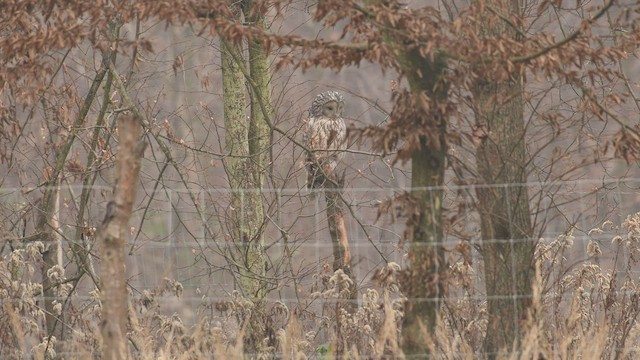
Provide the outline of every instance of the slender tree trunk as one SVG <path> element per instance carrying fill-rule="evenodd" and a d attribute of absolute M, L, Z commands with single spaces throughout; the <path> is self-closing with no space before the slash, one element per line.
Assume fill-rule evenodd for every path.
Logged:
<path fill-rule="evenodd" d="M 331 175 L 331 178 L 324 182 L 324 190 L 327 207 L 327 217 L 330 235 L 332 241 L 334 258 L 333 267 L 334 272 L 340 270 L 351 280 L 346 289 L 339 288 L 339 298 L 335 305 L 336 315 L 336 323 L 335 327 L 336 335 L 336 339 L 335 356 L 340 359 L 346 351 L 348 351 L 350 346 L 342 341 L 345 337 L 342 333 L 345 314 L 353 314 L 357 309 L 357 284 L 351 268 L 351 256 L 345 220 L 345 205 L 342 199 L 343 181 Z"/>
<path fill-rule="evenodd" d="M 351 267 L 350 269 L 351 256 L 350 249 L 346 227 L 345 218 L 344 204 L 341 197 L 343 188 L 337 180 L 325 181 L 325 198 L 327 205 L 327 214 L 330 236 L 332 240 L 334 260 L 333 265 L 333 270 L 342 270 L 351 277 Z"/>
<path fill-rule="evenodd" d="M 514 71 L 507 80 L 496 82 L 493 78 L 486 81 L 480 80 L 475 84 L 474 97 L 477 133 L 481 134 L 477 143 L 477 166 L 480 179 L 488 186 L 479 187 L 476 191 L 481 222 L 481 230 L 488 312 L 487 334 L 485 340 L 485 351 L 490 358 L 494 358 L 501 349 L 509 351 L 517 344 L 522 334 L 520 323 L 526 318 L 526 312 L 531 302 L 534 273 L 532 260 L 535 244 L 533 240 L 527 186 L 526 157 L 523 92 L 523 77 Z M 516 36 L 515 30 L 502 21 L 485 28 L 485 36 Z M 510 0 L 505 2 L 489 1 L 491 5 L 507 14 L 519 14 L 518 1 Z"/>
<path fill-rule="evenodd" d="M 53 181 L 46 189 L 40 204 L 40 211 L 36 228 L 38 233 L 42 234 L 41 239 L 44 245 L 42 268 L 42 280 L 46 325 L 48 336 L 56 335 L 58 337 L 59 331 L 55 331 L 58 320 L 53 303 L 56 299 L 55 291 L 56 283 L 52 281 L 49 275 L 50 270 L 56 265 L 60 265 L 58 259 L 60 255 L 61 246 L 59 237 L 56 233 L 59 229 L 57 225 L 57 206 L 59 190 L 59 181 Z"/>
<path fill-rule="evenodd" d="M 47 333 L 53 336 L 58 320 L 53 311 L 54 291 L 55 284 L 50 281 L 48 274 L 52 267 L 59 263 L 61 255 L 61 247 L 60 240 L 56 232 L 58 228 L 56 224 L 58 214 L 56 214 L 60 175 L 65 165 L 80 127 L 84 124 L 87 115 L 106 72 L 106 68 L 102 67 L 95 76 L 88 93 L 84 100 L 82 107 L 65 142 L 56 155 L 55 164 L 47 181 L 41 203 L 36 228 L 38 232 L 42 234 L 42 240 L 45 246 L 43 257 L 42 271 L 44 303 L 46 312 Z"/>
<path fill-rule="evenodd" d="M 128 295 L 126 287 L 125 254 L 125 243 L 130 231 L 128 225 L 137 191 L 141 160 L 146 144 L 139 141 L 141 119 L 130 116 L 123 116 L 118 120 L 119 147 L 116 169 L 116 186 L 114 191 L 113 200 L 108 203 L 104 220 L 96 232 L 96 239 L 101 247 L 101 284 L 102 320 L 100 325 L 102 338 L 102 357 L 106 360 L 127 358 L 126 345 L 126 340 L 128 309 Z"/>
<path fill-rule="evenodd" d="M 90 249 L 87 241 L 85 232 L 88 226 L 86 223 L 85 215 L 97 176 L 95 169 L 97 159 L 96 155 L 101 133 L 101 129 L 104 125 L 106 117 L 107 110 L 110 104 L 111 88 L 113 77 L 112 72 L 107 72 L 108 64 L 116 61 L 117 51 L 105 50 L 102 54 L 103 58 L 102 69 L 106 74 L 106 78 L 103 87 L 103 102 L 97 117 L 91 142 L 91 151 L 88 152 L 86 164 L 85 168 L 87 172 L 84 176 L 76 221 L 77 226 L 74 241 L 69 244 L 75 260 L 79 276 L 86 273 L 89 274 L 93 281 L 97 283 L 97 278 L 90 255 Z M 119 24 L 113 21 L 110 25 L 111 41 L 116 41 L 119 31 Z M 101 81 L 104 75 L 100 76 Z"/>

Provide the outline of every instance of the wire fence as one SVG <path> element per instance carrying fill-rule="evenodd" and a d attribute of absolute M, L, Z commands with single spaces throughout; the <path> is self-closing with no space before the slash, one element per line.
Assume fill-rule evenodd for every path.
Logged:
<path fill-rule="evenodd" d="M 228 257 L 242 246 L 232 236 L 232 224 L 229 220 L 232 209 L 230 189 L 161 189 L 149 190 L 142 188 L 138 193 L 137 204 L 130 222 L 130 238 L 126 245 L 128 282 L 133 298 L 141 299 L 145 293 L 179 283 L 180 297 L 169 295 L 157 297 L 162 313 L 177 314 L 185 324 L 196 325 L 205 312 L 220 313 L 219 307 L 235 295 L 239 285 Z M 640 178 L 604 179 L 495 186 L 496 191 L 514 186 L 527 188 L 534 230 L 533 239 L 510 239 L 511 242 L 535 240 L 540 247 L 562 249 L 561 258 L 549 261 L 548 265 L 563 263 L 565 274 L 549 268 L 548 284 L 562 280 L 564 275 L 588 260 L 596 263 L 603 271 L 638 278 L 640 270 L 629 266 L 633 251 L 614 240 L 616 236 L 628 238 L 634 236 L 624 220 L 640 211 Z M 312 294 L 319 288 L 320 274 L 330 273 L 333 256 L 326 215 L 326 205 L 322 196 L 311 197 L 306 189 L 261 190 L 265 204 L 263 229 L 266 258 L 266 280 L 270 290 L 267 300 L 269 306 L 285 305 L 291 308 L 303 301 L 315 301 L 316 307 L 322 307 L 336 299 L 312 299 Z M 380 213 L 380 203 L 410 190 L 406 188 L 346 188 L 343 195 L 347 206 L 347 230 L 352 259 L 353 274 L 358 283 L 360 305 L 367 289 L 375 288 L 374 273 L 390 263 L 396 263 L 402 268 L 406 267 L 409 239 L 405 239 L 406 220 L 400 212 Z M 464 267 L 470 282 L 463 290 L 451 290 L 449 301 L 482 302 L 486 299 L 481 256 L 478 250 L 487 239 L 481 240 L 479 216 L 472 206 L 463 214 L 456 214 L 456 205 L 464 201 L 472 201 L 476 187 L 450 185 L 438 190 L 444 190 L 446 231 L 443 244 L 447 250 L 448 265 L 454 270 L 466 261 L 454 248 L 463 242 L 470 245 L 471 262 Z M 74 238 L 77 226 L 93 227 L 100 223 L 109 199 L 110 187 L 93 187 L 87 224 L 77 224 L 75 203 L 82 187 L 60 187 L 58 222 L 63 252 L 63 266 L 72 272 L 74 268 L 69 244 L 80 240 Z M 0 192 L 4 229 L 14 228 L 8 239 L 17 239 L 33 231 L 27 221 L 19 222 L 28 207 L 38 207 L 32 192 L 17 188 L 2 188 Z M 91 299 L 93 287 L 88 281 L 76 289 L 77 299 Z M 7 243 L 18 248 L 20 241 L 4 241 L 3 250 L 8 251 Z M 564 299 L 555 305 L 556 309 L 569 306 Z M 88 248 L 95 257 L 98 253 L 93 242 Z M 508 297 L 515 299 L 522 295 L 513 293 Z M 559 296 L 549 291 L 546 296 Z M 600 251 L 594 255 L 595 244 Z"/>
<path fill-rule="evenodd" d="M 198 263 L 196 253 L 207 249 L 222 249 L 233 244 L 228 223 L 231 189 L 210 189 L 202 190 L 165 188 L 153 191 L 141 190 L 130 224 L 132 232 L 127 248 L 131 260 L 132 274 L 139 274 L 139 284 L 142 288 L 158 285 L 146 273 L 155 275 L 183 271 Z M 542 241 L 552 240 L 571 231 L 577 242 L 584 244 L 574 256 L 586 257 L 586 245 L 592 238 L 604 242 L 610 234 L 594 234 L 589 231 L 608 220 L 619 225 L 625 217 L 640 210 L 640 178 L 606 180 L 598 179 L 566 182 L 514 184 L 494 186 L 498 191 L 510 187 L 527 187 L 531 196 L 530 205 L 535 228 L 534 236 Z M 288 244 L 296 247 L 296 252 L 310 263 L 320 264 L 332 255 L 328 235 L 324 201 L 321 196 L 311 197 L 306 189 L 251 190 L 246 192 L 262 191 L 267 207 L 264 223 L 264 241 L 268 251 L 279 252 Z M 379 213 L 378 206 L 381 202 L 412 189 L 349 188 L 344 195 L 348 207 L 347 216 L 348 233 L 358 277 L 363 279 L 374 269 L 389 261 L 403 263 L 404 247 L 403 234 L 406 219 L 392 214 Z M 74 202 L 81 190 L 81 186 L 61 187 L 59 222 L 61 235 L 70 242 L 77 226 Z M 462 241 L 480 244 L 480 228 L 477 214 L 468 210 L 457 223 L 449 224 L 458 231 L 447 233 L 443 240 L 444 246 L 451 247 Z M 10 219 L 14 211 L 29 204 L 31 200 L 24 195 L 24 189 L 4 188 L 0 193 L 6 219 Z M 111 187 L 97 187 L 92 188 L 93 200 L 87 226 L 96 226 L 102 218 Z M 472 194 L 479 186 L 450 186 L 444 187 L 447 210 L 444 215 L 452 215 L 455 210 L 452 206 L 461 201 L 458 194 L 462 191 Z M 224 286 L 231 285 L 222 280 L 217 283 Z"/>

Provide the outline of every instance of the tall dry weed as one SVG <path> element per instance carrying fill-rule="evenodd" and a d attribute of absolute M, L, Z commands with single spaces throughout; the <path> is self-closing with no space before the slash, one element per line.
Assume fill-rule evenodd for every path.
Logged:
<path fill-rule="evenodd" d="M 579 239 L 573 229 L 550 241 L 541 239 L 536 250 L 536 280 L 529 312 L 521 324 L 525 334 L 515 348 L 503 349 L 497 357 L 503 359 L 555 359 L 600 358 L 633 359 L 640 355 L 640 328 L 637 321 L 640 314 L 640 285 L 637 272 L 640 249 L 640 214 L 632 214 L 617 226 L 608 221 Z M 269 306 L 269 338 L 264 339 L 267 352 L 250 356 L 257 359 L 331 359 L 339 343 L 345 351 L 344 357 L 354 359 L 380 359 L 403 358 L 399 343 L 405 297 L 400 293 L 396 278 L 401 266 L 391 263 L 378 271 L 367 286 L 359 289 L 359 304 L 352 313 L 333 306 L 343 298 L 351 280 L 339 271 L 318 274 L 302 303 L 285 303 L 276 299 Z M 97 291 L 79 297 L 62 267 L 54 267 L 47 275 L 55 285 L 56 303 L 54 309 L 63 329 L 64 338 L 54 337 L 47 331 L 41 301 L 43 289 L 36 270 L 42 261 L 42 243 L 29 242 L 4 253 L 0 258 L 0 298 L 3 310 L 0 314 L 0 346 L 2 358 L 91 358 L 100 352 L 99 323 L 102 309 Z M 170 297 L 181 301 L 184 289 L 178 281 L 166 278 L 158 288 L 131 294 L 128 337 L 131 359 L 244 359 L 242 336 L 245 322 L 254 306 L 236 290 L 223 300 L 203 297 L 197 324 L 185 324 L 178 314 L 166 314 L 159 301 Z M 482 343 L 486 326 L 486 304 L 476 268 L 465 258 L 451 260 L 449 297 L 441 308 L 437 331 L 429 337 L 425 331 L 425 341 L 434 359 L 469 359 L 484 358 Z M 338 314 L 342 319 L 336 329 Z"/>

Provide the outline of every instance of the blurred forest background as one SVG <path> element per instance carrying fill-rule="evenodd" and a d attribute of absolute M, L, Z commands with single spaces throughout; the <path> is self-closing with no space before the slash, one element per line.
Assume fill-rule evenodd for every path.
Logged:
<path fill-rule="evenodd" d="M 638 3 L 626 0 L 580 1 L 515 0 L 367 1 L 310 0 L 48 1 L 12 0 L 0 4 L 0 354 L 4 358 L 199 358 L 532 358 L 633 358 L 640 352 L 638 254 L 640 247 L 640 128 Z M 340 91 L 346 98 L 343 116 L 349 129 L 349 146 L 335 176 L 314 198 L 306 188 L 305 148 L 300 131 L 314 96 L 328 90 Z"/>

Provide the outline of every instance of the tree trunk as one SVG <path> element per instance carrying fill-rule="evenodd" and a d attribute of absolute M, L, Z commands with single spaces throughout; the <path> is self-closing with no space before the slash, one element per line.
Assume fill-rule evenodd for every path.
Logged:
<path fill-rule="evenodd" d="M 350 249 L 346 227 L 345 218 L 344 204 L 341 197 L 342 193 L 342 187 L 337 180 L 333 179 L 325 182 L 325 198 L 327 205 L 327 214 L 330 236 L 332 240 L 334 260 L 333 265 L 333 270 L 343 270 L 347 275 L 351 275 L 350 263 L 351 259 Z"/>
<path fill-rule="evenodd" d="M 97 117 L 91 142 L 91 150 L 87 154 L 86 168 L 88 173 L 84 174 L 76 221 L 77 228 L 75 233 L 74 240 L 69 244 L 76 262 L 77 269 L 79 276 L 89 274 L 97 287 L 97 276 L 96 276 L 85 232 L 88 226 L 86 223 L 85 214 L 88 208 L 90 198 L 98 173 L 95 169 L 97 157 L 96 155 L 101 133 L 101 129 L 105 123 L 107 110 L 110 104 L 111 88 L 113 80 L 113 73 L 107 70 L 109 63 L 115 63 L 117 51 L 105 50 L 102 54 L 102 70 L 106 75 L 103 87 L 103 101 Z M 115 21 L 110 23 L 110 30 L 111 40 L 115 41 L 119 34 L 119 24 Z M 102 80 L 104 75 L 99 78 Z"/>
<path fill-rule="evenodd" d="M 61 256 L 61 243 L 57 231 L 59 230 L 57 225 L 59 186 L 60 176 L 77 135 L 77 131 L 83 126 L 87 115 L 107 70 L 104 66 L 97 72 L 68 137 L 56 155 L 55 164 L 44 186 L 45 190 L 41 202 L 36 228 L 37 232 L 42 234 L 42 240 L 45 246 L 42 268 L 43 290 L 47 329 L 49 336 L 53 335 L 58 319 L 54 314 L 53 303 L 55 295 L 54 288 L 57 284 L 51 282 L 48 275 L 53 266 L 57 265 Z M 75 244 L 71 244 L 72 250 Z"/>
<path fill-rule="evenodd" d="M 330 174 L 331 178 L 324 181 L 324 190 L 327 207 L 327 217 L 330 235 L 332 241 L 334 258 L 333 267 L 334 272 L 340 270 L 351 280 L 347 289 L 339 289 L 340 298 L 336 302 L 336 323 L 335 328 L 337 342 L 336 340 L 335 354 L 336 358 L 341 358 L 345 352 L 349 350 L 350 346 L 342 341 L 345 337 L 342 333 L 344 320 L 344 314 L 353 314 L 357 309 L 357 300 L 358 296 L 356 286 L 357 284 L 351 268 L 351 257 L 345 220 L 345 215 L 344 204 L 342 197 L 343 182 Z"/>
<path fill-rule="evenodd" d="M 270 76 L 267 56 L 260 42 L 249 41 L 249 72 L 245 70 L 246 62 L 242 46 L 230 43 L 223 39 L 221 47 L 225 122 L 226 131 L 225 140 L 225 151 L 230 155 L 225 161 L 225 166 L 232 191 L 231 200 L 232 207 L 231 224 L 235 249 L 233 257 L 237 265 L 239 286 L 244 296 L 253 302 L 253 308 L 249 317 L 244 319 L 245 334 L 244 349 L 249 356 L 260 354 L 264 349 L 264 340 L 267 336 L 264 298 L 266 294 L 266 259 L 263 234 L 265 217 L 262 190 L 267 162 L 269 142 L 269 128 L 266 119 L 271 116 L 270 99 Z M 253 5 L 252 1 L 245 1 L 231 5 L 239 20 L 245 12 L 245 20 L 260 25 L 264 24 L 264 15 L 257 11 L 251 11 Z M 245 79 L 247 75 L 251 77 L 251 82 L 255 85 L 251 93 L 251 110 L 248 120 L 245 111 L 246 106 Z M 260 108 L 260 103 L 265 105 L 267 109 Z"/>
<path fill-rule="evenodd" d="M 486 186 L 478 187 L 476 191 L 481 222 L 481 230 L 488 312 L 487 334 L 485 340 L 485 351 L 490 358 L 494 358 L 501 349 L 510 351 L 519 340 L 522 334 L 520 322 L 526 319 L 526 312 L 531 300 L 534 273 L 532 261 L 535 244 L 533 240 L 527 187 L 526 158 L 523 93 L 523 77 L 514 71 L 507 80 L 497 82 L 493 79 L 487 81 L 479 80 L 474 87 L 474 97 L 477 133 L 481 134 L 477 143 L 477 166 L 480 179 Z M 516 36 L 515 30 L 504 23 L 497 22 L 495 26 L 486 28 L 484 36 Z M 518 14 L 518 1 L 512 0 L 505 4 L 497 1 L 489 2 L 507 14 Z"/>
<path fill-rule="evenodd" d="M 480 143 L 477 149 L 478 172 L 485 184 L 494 186 L 477 188 L 478 209 L 481 221 L 482 253 L 484 259 L 485 277 L 489 319 L 485 344 L 485 349 L 490 356 L 502 348 L 510 348 L 520 336 L 519 322 L 525 319 L 527 308 L 531 300 L 533 278 L 534 274 L 532 262 L 535 244 L 531 236 L 531 222 L 526 182 L 523 108 L 521 95 L 522 87 L 516 80 L 494 85 L 479 86 L 476 99 L 483 107 L 494 102 L 491 97 L 512 97 L 507 103 L 494 110 L 479 109 L 476 114 L 480 126 L 484 126 L 488 135 Z"/>
<path fill-rule="evenodd" d="M 447 269 L 442 242 L 443 238 L 442 213 L 443 192 L 440 187 L 444 178 L 444 156 L 446 152 L 444 145 L 438 150 L 430 148 L 424 143 L 422 149 L 415 151 L 412 156 L 412 196 L 415 200 L 418 211 L 410 221 L 414 224 L 409 253 L 410 266 L 403 272 L 402 283 L 403 294 L 407 297 L 406 312 L 403 322 L 402 345 L 403 350 L 408 357 L 427 356 L 428 352 L 425 340 L 427 335 L 434 336 L 437 325 L 438 312 L 446 291 L 445 273 Z"/>
<path fill-rule="evenodd" d="M 266 172 L 269 155 L 270 129 L 267 122 L 272 115 L 273 111 L 271 105 L 271 78 L 268 55 L 265 51 L 263 44 L 259 39 L 255 38 L 249 40 L 248 49 L 250 75 L 255 85 L 251 92 L 251 112 L 248 137 L 249 149 L 252 159 L 256 171 L 251 175 L 255 177 L 255 182 L 261 188 L 264 182 L 264 175 Z M 258 8 L 254 9 L 254 0 L 243 0 L 243 10 L 246 21 L 258 27 L 265 28 L 265 16 Z M 265 106 L 263 110 L 260 105 L 261 101 Z"/>
<path fill-rule="evenodd" d="M 419 49 L 402 46 L 403 40 L 395 37 L 403 31 L 395 26 L 389 25 L 394 31 L 383 32 L 385 42 L 395 55 L 402 73 L 407 79 L 416 112 L 413 127 L 422 134 L 428 133 L 429 135 L 420 135 L 420 147 L 412 152 L 411 196 L 415 204 L 415 210 L 407 223 L 410 230 L 409 265 L 403 271 L 399 278 L 402 291 L 407 298 L 401 336 L 401 347 L 407 358 L 422 358 L 430 356 L 426 340 L 427 335 L 434 337 L 437 324 L 438 312 L 446 292 L 446 277 L 447 267 L 443 243 L 443 191 L 445 167 L 447 119 L 445 102 L 448 96 L 448 84 L 442 81 L 447 64 L 443 56 L 424 56 Z M 368 5 L 382 4 L 382 0 L 365 0 Z M 422 106 L 420 99 L 425 99 L 430 104 L 428 109 Z"/>
<path fill-rule="evenodd" d="M 126 287 L 125 256 L 125 243 L 130 230 L 128 225 L 137 191 L 140 168 L 140 162 L 147 143 L 139 142 L 141 119 L 130 116 L 122 116 L 118 122 L 118 133 L 120 138 L 116 172 L 116 186 L 114 190 L 113 200 L 108 203 L 104 220 L 96 232 L 96 240 L 101 247 L 101 284 L 102 320 L 100 325 L 102 338 L 102 357 L 106 360 L 127 358 L 126 345 L 126 340 L 128 309 L 128 295 Z"/>
<path fill-rule="evenodd" d="M 407 298 L 401 341 L 404 353 L 410 358 L 429 356 L 429 350 L 425 340 L 428 335 L 434 337 L 437 324 L 438 313 L 446 292 L 446 277 L 447 267 L 443 243 L 443 191 L 445 167 L 445 158 L 447 151 L 446 137 L 447 121 L 440 105 L 444 103 L 448 95 L 448 86 L 441 80 L 447 63 L 441 55 L 431 59 L 422 57 L 418 50 L 398 52 L 400 62 L 405 72 L 413 98 L 426 97 L 430 103 L 429 110 L 420 107 L 416 101 L 415 106 L 419 112 L 415 119 L 417 127 L 430 129 L 431 137 L 420 136 L 420 149 L 413 150 L 412 157 L 411 196 L 415 202 L 416 210 L 409 221 L 412 232 L 409 254 L 409 266 L 405 269 L 401 278 L 402 291 Z"/>
<path fill-rule="evenodd" d="M 58 265 L 62 267 L 58 259 L 61 254 L 61 247 L 59 235 L 55 232 L 60 229 L 57 223 L 59 194 L 59 181 L 50 181 L 49 186 L 45 191 L 40 204 L 40 211 L 36 228 L 38 233 L 42 234 L 40 239 L 44 245 L 42 268 L 42 280 L 46 328 L 49 336 L 55 335 L 57 338 L 60 332 L 56 330 L 58 319 L 53 303 L 56 299 L 56 295 L 55 288 L 58 284 L 51 279 L 49 275 L 50 271 L 54 266 Z M 57 301 L 62 302 L 59 298 Z"/>

